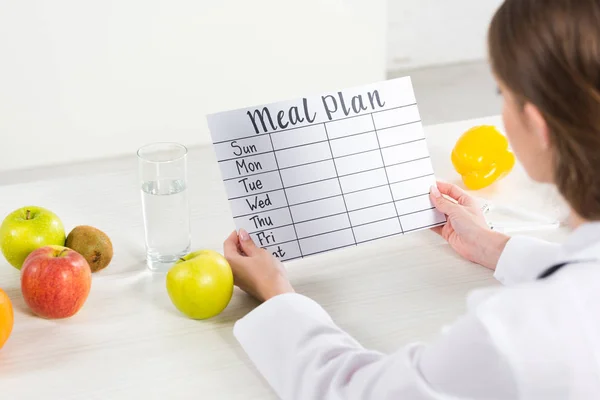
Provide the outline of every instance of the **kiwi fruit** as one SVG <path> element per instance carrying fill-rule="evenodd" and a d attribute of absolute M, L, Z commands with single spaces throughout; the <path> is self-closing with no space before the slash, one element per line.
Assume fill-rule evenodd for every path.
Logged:
<path fill-rule="evenodd" d="M 101 270 L 107 267 L 111 262 L 113 255 L 113 247 L 110 239 L 105 233 L 98 229 L 90 226 L 82 225 L 74 228 L 69 234 L 66 239 L 65 246 L 81 254 L 87 261 L 93 273 Z"/>

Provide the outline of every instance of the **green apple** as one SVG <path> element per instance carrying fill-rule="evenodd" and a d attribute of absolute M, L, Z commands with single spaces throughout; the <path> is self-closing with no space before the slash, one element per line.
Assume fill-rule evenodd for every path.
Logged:
<path fill-rule="evenodd" d="M 218 315 L 226 308 L 230 301 L 233 293 L 233 275 L 229 264 L 225 258 L 217 252 L 210 250 L 201 250 L 189 254 L 177 261 L 167 274 L 166 281 L 166 287 L 171 301 L 180 312 L 193 319 L 207 319 Z"/>
<path fill-rule="evenodd" d="M 0 226 L 0 248 L 5 258 L 11 265 L 20 270 L 26 257 L 35 250 L 46 245 L 55 245 L 64 246 L 66 237 L 63 225 L 61 221 L 56 214 L 44 208 L 35 206 L 27 206 L 14 211 L 7 216 Z"/>

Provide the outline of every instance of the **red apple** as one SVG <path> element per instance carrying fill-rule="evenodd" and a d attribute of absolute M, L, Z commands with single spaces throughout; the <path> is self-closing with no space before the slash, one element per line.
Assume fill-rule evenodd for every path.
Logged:
<path fill-rule="evenodd" d="M 71 317 L 79 311 L 87 299 L 91 286 L 91 269 L 84 257 L 72 249 L 55 245 L 50 245 L 39 248 L 28 255 L 23 264 L 21 271 L 21 288 L 26 303 L 34 313 L 43 318 L 54 319 Z"/>

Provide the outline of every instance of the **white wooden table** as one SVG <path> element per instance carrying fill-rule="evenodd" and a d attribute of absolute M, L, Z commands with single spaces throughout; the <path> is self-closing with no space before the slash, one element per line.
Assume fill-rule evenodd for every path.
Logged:
<path fill-rule="evenodd" d="M 60 215 L 67 231 L 79 224 L 93 225 L 107 232 L 113 241 L 115 249 L 114 261 L 106 270 L 94 275 L 91 293 L 83 309 L 71 319 L 48 321 L 34 316 L 27 310 L 19 289 L 19 273 L 2 259 L 0 263 L 0 287 L 7 291 L 15 307 L 15 327 L 12 335 L 0 353 L 0 398 L 5 399 L 260 399 L 274 398 L 274 394 L 252 367 L 232 335 L 233 323 L 257 305 L 237 289 L 228 308 L 218 317 L 203 322 L 184 318 L 170 303 L 165 288 L 164 275 L 152 274 L 145 270 L 143 232 L 136 158 L 134 153 L 129 158 L 11 174 L 0 173 L 0 213 L 3 217 L 12 210 L 30 204 L 46 207 Z M 472 289 L 497 284 L 489 271 L 461 260 L 444 242 L 430 231 L 423 231 L 287 263 L 293 284 L 297 290 L 321 303 L 340 326 L 347 330 L 366 346 L 383 351 L 392 351 L 411 341 L 430 339 L 463 312 L 465 295 Z M 208 248 L 222 251 L 222 241 L 234 228 L 212 148 L 206 147 L 190 151 L 190 194 L 192 201 L 193 249 Z M 556 217 L 563 209 L 551 188 L 532 183 L 518 166 L 508 178 L 476 194 L 502 204 L 524 207 Z M 427 127 L 426 131 L 436 173 L 440 179 L 459 182 L 449 160 L 451 148 L 460 134 L 474 125 L 488 123 L 501 127 L 500 118 L 493 118 Z M 567 232 L 560 229 L 529 233 L 549 240 L 562 240 Z"/>

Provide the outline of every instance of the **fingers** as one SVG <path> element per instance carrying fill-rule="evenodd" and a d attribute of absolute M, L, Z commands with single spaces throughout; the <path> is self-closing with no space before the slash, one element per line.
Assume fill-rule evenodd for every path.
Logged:
<path fill-rule="evenodd" d="M 476 205 L 476 201 L 468 194 L 456 185 L 449 183 L 441 182 L 437 182 L 437 187 L 442 194 L 446 195 L 455 200 L 461 205 L 470 206 Z"/>
<path fill-rule="evenodd" d="M 225 241 L 223 245 L 224 249 L 224 255 L 226 258 L 230 258 L 235 256 L 240 255 L 239 249 L 238 247 L 239 243 L 238 236 L 237 232 L 234 230 Z"/>
<path fill-rule="evenodd" d="M 447 223 L 441 226 L 439 226 L 431 228 L 431 230 L 440 236 L 445 240 L 448 241 L 449 238 L 452 232 L 452 227 L 450 221 L 447 222 Z"/>
<path fill-rule="evenodd" d="M 244 229 L 240 229 L 239 234 L 234 230 L 225 241 L 223 245 L 224 249 L 224 256 L 229 259 L 230 258 L 234 258 L 238 256 L 252 256 L 257 253 L 258 248 L 255 244 L 252 239 L 249 235 Z"/>
<path fill-rule="evenodd" d="M 443 197 L 442 194 L 435 185 L 430 188 L 430 197 L 433 204 L 437 210 L 449 216 L 453 210 L 457 207 L 461 207 L 459 205 Z"/>
<path fill-rule="evenodd" d="M 441 236 L 442 236 L 442 230 L 444 226 L 437 226 L 430 229 L 432 230 L 432 231 Z"/>
<path fill-rule="evenodd" d="M 241 247 L 243 251 L 246 255 L 251 257 L 252 256 L 256 253 L 259 248 L 256 246 L 252 239 L 249 235 L 248 232 L 243 229 L 240 229 L 239 234 L 239 239 Z"/>
<path fill-rule="evenodd" d="M 450 237 L 453 232 L 453 228 L 450 222 L 449 222 L 442 227 L 441 235 L 444 240 L 449 241 Z"/>

